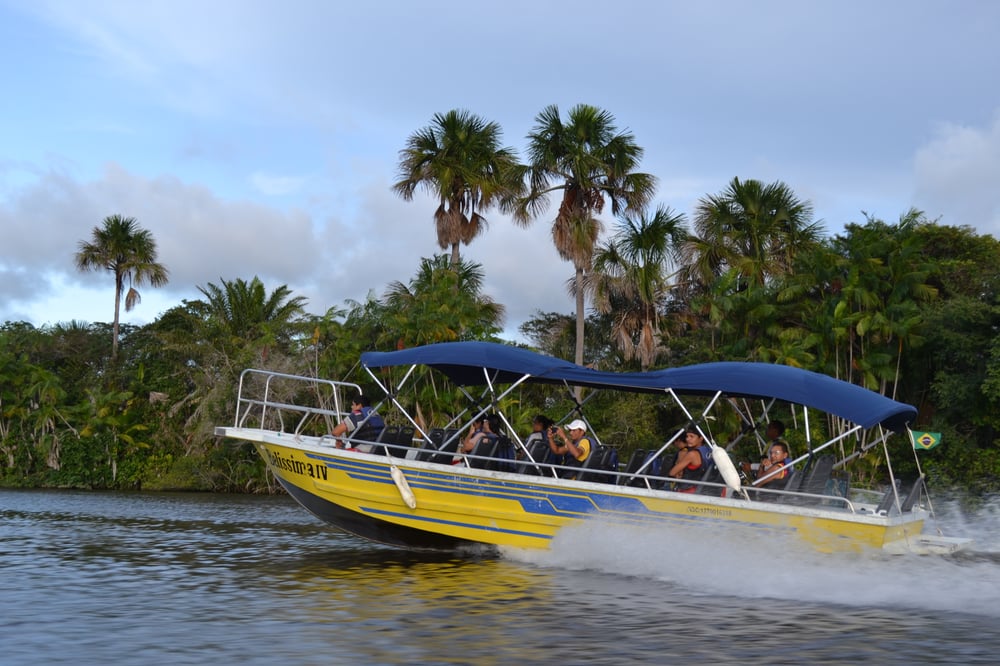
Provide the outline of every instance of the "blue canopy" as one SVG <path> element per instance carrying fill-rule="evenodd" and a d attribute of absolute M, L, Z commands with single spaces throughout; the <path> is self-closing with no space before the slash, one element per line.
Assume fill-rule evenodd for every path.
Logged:
<path fill-rule="evenodd" d="M 417 365 L 428 366 L 444 374 L 454 383 L 465 386 L 482 385 L 489 381 L 498 384 L 510 383 L 528 377 L 528 381 L 638 392 L 664 393 L 668 388 L 679 394 L 710 395 L 720 391 L 728 396 L 779 400 L 821 410 L 867 428 L 880 424 L 894 431 L 902 431 L 916 418 L 916 409 L 864 388 L 817 373 L 787 366 L 762 363 L 734 362 L 717 362 L 645 372 L 627 373 L 604 372 L 582 367 L 568 361 L 507 345 L 482 342 L 455 342 L 435 344 L 392 352 L 366 352 L 361 355 L 362 364 L 370 368 Z"/>

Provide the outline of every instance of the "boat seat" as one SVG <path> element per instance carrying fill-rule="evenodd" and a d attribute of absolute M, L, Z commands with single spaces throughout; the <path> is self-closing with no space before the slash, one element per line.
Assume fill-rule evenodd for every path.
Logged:
<path fill-rule="evenodd" d="M 797 468 L 793 468 L 789 475 L 784 481 L 784 485 L 783 490 L 794 492 L 799 490 L 805 477 L 805 473 Z"/>
<path fill-rule="evenodd" d="M 652 476 L 658 477 L 658 480 L 651 480 L 652 487 L 655 489 L 661 489 L 670 490 L 677 480 L 669 476 L 669 472 L 676 463 L 678 454 L 677 451 L 668 452 L 659 460 L 653 463 L 659 462 L 659 467 L 655 474 L 651 473 Z"/>
<path fill-rule="evenodd" d="M 514 467 L 515 451 L 513 443 L 506 435 L 500 435 L 498 439 L 492 455 L 492 460 L 488 461 L 487 469 L 497 471 L 510 472 L 514 471 Z"/>
<path fill-rule="evenodd" d="M 917 501 L 921 495 L 924 488 L 924 477 L 920 476 L 916 481 L 904 495 L 901 488 L 899 492 L 900 499 L 900 510 L 904 513 L 912 510 Z M 894 494 L 891 486 L 875 509 L 875 515 L 894 515 L 897 513 L 894 501 Z M 900 480 L 896 479 L 896 487 L 900 489 Z"/>
<path fill-rule="evenodd" d="M 433 455 L 433 451 L 440 447 L 444 440 L 444 429 L 440 428 L 432 428 L 426 432 L 426 437 L 416 454 L 415 459 L 422 461 L 428 461 Z"/>
<path fill-rule="evenodd" d="M 893 487 L 890 486 L 875 509 L 874 511 L 875 515 L 885 515 L 889 513 L 890 509 L 894 508 L 894 498 L 895 494 Z M 898 490 L 900 486 L 900 480 L 896 479 L 896 489 Z"/>
<path fill-rule="evenodd" d="M 516 471 L 521 474 L 536 475 L 545 475 L 549 474 L 549 469 L 533 463 L 545 463 L 550 453 L 550 448 L 547 442 L 542 439 L 535 439 L 527 446 L 527 453 L 529 457 L 519 463 L 516 468 Z"/>
<path fill-rule="evenodd" d="M 617 452 L 614 448 L 606 446 L 598 446 L 591 454 L 584 463 L 577 477 L 580 481 L 615 483 L 618 476 L 604 473 L 613 469 L 617 472 Z"/>
<path fill-rule="evenodd" d="M 785 482 L 784 488 L 776 486 L 774 488 L 814 495 L 824 495 L 827 491 L 827 485 L 831 478 L 836 458 L 831 454 L 823 454 L 808 462 L 802 471 L 794 470 Z M 774 495 L 767 499 L 775 499 L 783 503 L 796 505 L 815 504 L 817 499 L 799 496 L 779 495 Z"/>
<path fill-rule="evenodd" d="M 423 448 L 417 453 L 417 460 L 424 462 L 432 462 L 440 464 L 451 464 L 458 447 L 460 440 L 457 429 L 450 429 L 433 428 L 428 433 L 428 440 Z"/>
<path fill-rule="evenodd" d="M 700 480 L 703 482 L 714 483 L 723 483 L 722 473 L 714 463 L 710 463 L 707 469 Z M 722 496 L 725 492 L 725 488 L 721 488 L 717 486 L 702 485 L 697 488 L 696 492 L 699 494 L 717 496 Z"/>
<path fill-rule="evenodd" d="M 802 503 L 804 498 L 767 492 L 769 490 L 776 490 L 789 491 L 798 490 L 801 484 L 804 474 L 797 469 L 793 468 L 789 474 L 783 479 L 775 479 L 758 489 L 751 491 L 751 497 L 763 501 L 786 503 Z"/>
<path fill-rule="evenodd" d="M 483 437 L 476 444 L 473 448 L 467 461 L 470 467 L 481 469 L 488 469 L 493 461 L 489 459 L 495 458 L 499 443 L 499 439 Z"/>
<path fill-rule="evenodd" d="M 624 472 L 627 475 L 634 475 L 643 466 L 649 453 L 646 449 L 636 449 L 631 455 L 626 465 Z M 646 480 L 633 476 L 623 476 L 618 479 L 619 485 L 626 485 L 636 487 L 642 487 L 646 486 Z M 647 467 L 646 474 L 650 473 Z"/>
<path fill-rule="evenodd" d="M 405 457 L 409 449 L 413 447 L 415 428 L 411 426 L 400 426 L 387 436 L 380 435 L 379 442 L 384 442 L 387 446 L 382 447 L 383 449 L 387 448 L 391 454 L 400 457 Z"/>
<path fill-rule="evenodd" d="M 922 474 L 914 483 L 905 497 L 901 502 L 901 512 L 905 513 L 912 510 L 925 488 L 925 478 Z"/>
<path fill-rule="evenodd" d="M 828 454 L 817 457 L 809 471 L 807 476 L 803 481 L 799 489 L 799 492 L 814 494 L 824 494 L 827 482 L 831 477 L 835 460 L 835 456 Z"/>
<path fill-rule="evenodd" d="M 386 455 L 386 443 L 394 443 L 399 431 L 399 426 L 391 425 L 386 425 L 381 430 L 375 440 L 376 444 L 372 445 L 369 452 L 376 455 Z"/>

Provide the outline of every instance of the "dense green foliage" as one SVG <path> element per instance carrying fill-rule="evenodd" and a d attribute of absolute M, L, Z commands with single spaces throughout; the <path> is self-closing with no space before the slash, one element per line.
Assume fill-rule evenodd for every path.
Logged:
<path fill-rule="evenodd" d="M 530 347 L 566 359 L 582 355 L 586 364 L 604 369 L 635 370 L 718 360 L 742 360 L 788 364 L 829 374 L 918 406 L 916 429 L 943 432 L 944 445 L 919 455 L 932 482 L 983 492 L 1000 490 L 1000 337 L 1000 243 L 965 226 L 944 226 L 911 209 L 893 224 L 869 217 L 828 239 L 812 219 L 812 210 L 783 184 L 734 179 L 722 193 L 702 199 L 689 231 L 685 217 L 659 205 L 651 214 L 643 205 L 650 178 L 635 171 L 640 151 L 631 136 L 610 134 L 604 142 L 625 141 L 629 158 L 621 171 L 596 174 L 583 209 L 564 201 L 553 230 L 566 220 L 594 218 L 603 196 L 622 201 L 608 242 L 571 257 L 579 281 L 576 296 L 591 299 L 585 329 L 574 314 L 539 312 L 520 329 Z M 250 446 L 216 440 L 213 428 L 233 421 L 238 375 L 248 367 L 358 382 L 377 397 L 358 369 L 359 353 L 455 340 L 499 340 L 505 308 L 483 294 L 484 270 L 451 255 L 414 259 L 414 278 L 317 316 L 305 312 L 305 302 L 283 285 L 269 292 L 256 276 L 198 287 L 205 299 L 181 303 L 143 327 L 102 324 L 64 323 L 38 328 L 19 321 L 0 326 L 0 483 L 12 486 L 177 489 L 270 493 L 276 487 Z M 451 189 L 433 184 L 446 210 L 458 210 L 455 224 L 472 225 L 479 209 L 491 202 L 533 213 L 549 180 L 567 191 L 584 192 L 554 147 L 543 139 L 562 127 L 554 107 L 533 134 L 532 163 L 521 171 L 536 178 L 524 187 L 489 181 L 491 151 L 501 150 L 505 170 L 514 168 L 509 150 L 498 148 L 496 128 L 471 117 L 454 118 L 487 132 L 483 144 L 465 144 L 471 156 L 460 179 L 448 167 L 448 154 L 429 151 L 435 170 L 421 170 L 416 136 L 404 156 L 408 188 L 435 178 L 451 178 Z M 664 441 L 687 418 L 654 397 L 603 395 L 587 402 L 587 416 L 604 441 L 628 451 Z M 501 405 L 524 434 L 536 412 L 563 420 L 573 412 L 573 396 L 525 385 Z M 446 424 L 463 403 L 429 373 L 417 377 L 413 408 L 428 427 Z M 137 266 L 124 260 L 115 267 L 117 296 Z M 454 250 L 475 233 L 441 235 L 442 246 Z M 880 461 L 871 459 L 865 481 L 880 482 Z M 901 456 L 900 473 L 914 473 L 913 456 Z M 739 431 L 740 423 L 717 423 L 724 437 Z M 601 155 L 579 153 L 577 165 Z M 788 433 L 794 448 L 804 433 Z"/>

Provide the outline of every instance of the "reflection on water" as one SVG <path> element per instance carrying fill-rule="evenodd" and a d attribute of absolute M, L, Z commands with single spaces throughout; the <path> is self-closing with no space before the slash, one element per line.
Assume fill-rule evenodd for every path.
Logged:
<path fill-rule="evenodd" d="M 651 534 L 595 525 L 562 534 L 549 552 L 507 552 L 501 559 L 469 553 L 417 554 L 376 546 L 327 528 L 285 498 L 171 494 L 124 494 L 0 491 L 0 614 L 4 619 L 0 651 L 4 664 L 99 663 L 342 664 L 673 663 L 679 662 L 813 663 L 993 663 L 1000 639 L 982 627 L 995 627 L 1000 617 L 1000 563 L 996 558 L 997 502 L 970 518 L 953 509 L 952 522 L 984 545 L 975 555 L 952 558 L 889 557 L 876 554 L 821 556 L 794 547 L 719 534 Z"/>

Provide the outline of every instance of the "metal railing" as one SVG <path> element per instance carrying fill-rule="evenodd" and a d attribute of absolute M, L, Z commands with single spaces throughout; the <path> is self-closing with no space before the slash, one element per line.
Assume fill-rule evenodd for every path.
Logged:
<path fill-rule="evenodd" d="M 234 427 L 241 428 L 257 427 L 264 430 L 271 419 L 277 422 L 277 430 L 298 436 L 312 419 L 326 420 L 327 432 L 349 412 L 342 407 L 348 398 L 344 394 L 361 394 L 360 386 L 356 384 L 256 369 L 246 369 L 240 376 Z M 313 396 L 315 405 L 305 405 L 288 401 L 284 396 L 287 387 L 295 387 L 292 391 L 293 396 L 301 396 L 303 391 Z M 285 413 L 298 414 L 298 419 L 293 429 L 289 430 L 285 423 Z"/>

